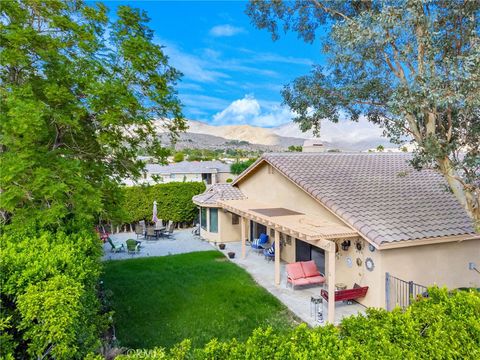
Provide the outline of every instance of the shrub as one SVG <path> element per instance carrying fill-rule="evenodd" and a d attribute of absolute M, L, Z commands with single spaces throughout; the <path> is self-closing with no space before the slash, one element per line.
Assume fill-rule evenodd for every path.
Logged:
<path fill-rule="evenodd" d="M 233 181 L 233 179 L 231 178 L 227 178 L 226 181 L 226 183 L 232 183 Z"/>
<path fill-rule="evenodd" d="M 202 182 L 171 182 L 169 183 L 146 186 L 130 187 L 124 188 L 124 198 L 120 205 L 122 210 L 122 220 L 126 223 L 133 223 L 142 220 L 150 220 L 152 216 L 153 201 L 157 201 L 157 213 L 159 218 L 176 222 L 192 222 L 197 215 L 197 209 L 192 200 L 192 197 L 205 191 L 205 184 Z"/>
<path fill-rule="evenodd" d="M 232 174 L 237 175 L 238 175 L 244 171 L 257 160 L 255 159 L 249 159 L 249 160 L 242 162 L 237 162 L 231 165 L 230 170 Z"/>
<path fill-rule="evenodd" d="M 101 270 L 100 258 L 101 250 L 100 242 L 97 236 L 87 231 L 73 234 L 42 232 L 36 235 L 3 234 L 0 238 L 1 278 L 2 290 L 0 298 L 1 304 L 1 323 L 2 331 L 0 351 L 0 357 L 77 359 L 98 348 L 100 336 L 106 325 L 105 319 L 100 314 L 100 308 L 97 296 L 97 283 Z"/>
<path fill-rule="evenodd" d="M 184 161 L 184 156 L 183 152 L 176 152 L 173 157 L 173 161 L 176 162 L 180 162 Z"/>
<path fill-rule="evenodd" d="M 286 335 L 282 335 L 271 329 L 257 329 L 247 341 L 239 342 L 235 339 L 225 342 L 220 342 L 214 339 L 201 349 L 192 349 L 189 342 L 185 341 L 168 351 L 158 348 L 151 350 L 137 350 L 130 354 L 119 356 L 118 360 L 147 359 L 264 359 L 425 359 L 480 359 L 480 295 L 478 291 L 465 292 L 457 291 L 450 293 L 445 289 L 431 288 L 429 292 L 430 298 L 417 300 L 405 311 L 398 309 L 391 312 L 381 309 L 367 309 L 367 316 L 359 315 L 345 318 L 337 328 L 331 325 L 310 329 L 304 323 Z"/>

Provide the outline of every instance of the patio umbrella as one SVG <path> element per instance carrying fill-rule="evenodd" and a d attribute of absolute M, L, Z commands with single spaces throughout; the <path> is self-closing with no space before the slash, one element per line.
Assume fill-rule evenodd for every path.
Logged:
<path fill-rule="evenodd" d="M 153 211 L 152 222 L 157 223 L 158 219 L 157 214 L 157 203 L 155 200 L 153 203 Z"/>

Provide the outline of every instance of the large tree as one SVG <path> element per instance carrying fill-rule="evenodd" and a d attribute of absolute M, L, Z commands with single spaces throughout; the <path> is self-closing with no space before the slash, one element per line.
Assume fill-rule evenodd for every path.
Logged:
<path fill-rule="evenodd" d="M 139 149 L 163 160 L 168 153 L 158 142 L 153 122 L 153 118 L 170 119 L 164 124 L 173 135 L 186 128 L 174 87 L 180 75 L 174 68 L 170 67 L 161 47 L 153 42 L 153 32 L 147 26 L 148 18 L 144 12 L 127 6 L 119 6 L 115 15 L 110 16 L 107 8 L 102 4 L 87 6 L 83 1 L 35 0 L 1 1 L 0 34 L 0 77 L 1 81 L 0 150 L 1 170 L 0 177 L 1 223 L 10 223 L 35 221 L 39 226 L 55 227 L 66 223 L 91 221 L 95 215 L 109 213 L 114 207 L 110 205 L 115 197 L 115 187 L 119 180 L 127 176 L 138 176 L 143 165 L 136 159 Z"/>
<path fill-rule="evenodd" d="M 281 31 L 295 31 L 302 40 L 310 43 L 319 38 L 329 62 L 323 67 L 315 65 L 310 74 L 297 78 L 283 89 L 284 100 L 297 114 L 294 120 L 305 131 L 312 128 L 317 135 L 323 118 L 336 122 L 343 117 L 356 121 L 362 116 L 384 128 L 384 134 L 394 142 L 412 141 L 417 147 L 413 162 L 418 168 L 429 166 L 438 169 L 445 177 L 451 190 L 473 219 L 479 229 L 480 223 L 480 1 L 449 0 L 429 1 L 408 0 L 388 1 L 275 1 L 255 1 L 250 2 L 246 10 L 256 27 L 270 31 L 274 40 L 278 38 Z"/>

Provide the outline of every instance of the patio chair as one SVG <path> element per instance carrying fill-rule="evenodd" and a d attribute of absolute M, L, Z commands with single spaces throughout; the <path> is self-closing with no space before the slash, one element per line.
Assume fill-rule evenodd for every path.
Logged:
<path fill-rule="evenodd" d="M 95 230 L 99 237 L 104 243 L 107 242 L 107 241 L 109 237 L 109 233 L 105 231 L 105 229 L 102 225 L 100 230 L 98 226 L 97 227 L 96 225 Z"/>
<path fill-rule="evenodd" d="M 171 237 L 173 235 L 174 229 L 174 225 L 173 221 L 170 220 L 168 223 L 166 230 L 163 234 L 164 235 L 168 237 Z"/>
<path fill-rule="evenodd" d="M 261 233 L 258 239 L 254 239 L 251 244 L 251 248 L 259 253 L 265 249 L 265 246 L 268 242 L 269 237 L 265 233 Z"/>
<path fill-rule="evenodd" d="M 150 226 L 148 228 L 147 226 L 146 236 L 145 236 L 147 240 L 150 239 L 155 238 L 156 240 L 157 236 L 156 238 L 155 228 Z"/>
<path fill-rule="evenodd" d="M 140 243 L 137 241 L 133 239 L 128 239 L 126 242 L 127 248 L 127 252 L 130 254 L 134 254 L 139 253 L 140 249 Z"/>
<path fill-rule="evenodd" d="M 163 228 L 163 221 L 162 219 L 158 219 L 156 223 L 155 221 L 155 229 L 158 230 Z"/>
<path fill-rule="evenodd" d="M 114 243 L 109 236 L 108 238 L 107 236 L 107 240 L 111 246 L 111 252 L 116 253 L 117 253 L 121 252 L 125 250 L 124 245 L 122 244 L 119 246 L 114 244 Z"/>
<path fill-rule="evenodd" d="M 263 255 L 264 253 L 265 258 L 267 261 L 271 261 L 274 260 L 275 256 L 275 247 L 273 243 L 272 246 L 270 248 L 266 249 L 263 250 Z"/>
<path fill-rule="evenodd" d="M 135 233 L 137 236 L 137 240 L 140 236 L 144 238 L 145 236 L 145 228 L 138 223 L 135 228 Z"/>

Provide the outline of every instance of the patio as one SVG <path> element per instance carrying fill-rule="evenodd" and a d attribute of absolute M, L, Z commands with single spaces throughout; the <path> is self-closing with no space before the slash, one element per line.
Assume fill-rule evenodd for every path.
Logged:
<path fill-rule="evenodd" d="M 125 251 L 117 253 L 112 253 L 110 244 L 107 242 L 103 245 L 104 253 L 102 260 L 119 260 L 143 257 L 163 256 L 201 251 L 211 251 L 212 247 L 209 243 L 202 240 L 192 234 L 192 229 L 176 229 L 170 238 L 164 237 L 157 240 L 151 240 L 139 239 L 141 242 L 140 252 L 135 254 L 129 254 Z M 126 249 L 125 243 L 127 239 L 137 239 L 137 235 L 133 232 L 128 232 L 126 233 L 121 233 L 111 234 L 110 237 L 115 244 L 118 245 L 124 244 Z"/>
<path fill-rule="evenodd" d="M 227 256 L 228 252 L 232 251 L 236 253 L 235 257 L 232 261 L 249 272 L 256 282 L 276 297 L 292 311 L 297 316 L 303 321 L 313 327 L 326 324 L 328 317 L 328 306 L 324 301 L 323 306 L 323 323 L 316 321 L 314 316 L 311 316 L 310 309 L 310 300 L 312 296 L 319 297 L 321 286 L 307 287 L 299 287 L 294 290 L 290 287 L 286 287 L 285 262 L 280 262 L 280 285 L 275 286 L 275 277 L 274 262 L 265 260 L 264 256 L 253 252 L 251 249 L 247 249 L 245 260 L 241 258 L 242 245 L 241 242 L 227 243 L 225 248 L 222 252 Z M 361 313 L 365 314 L 366 307 L 355 302 L 350 305 L 340 301 L 335 303 L 335 324 L 339 324 L 342 318 Z"/>

